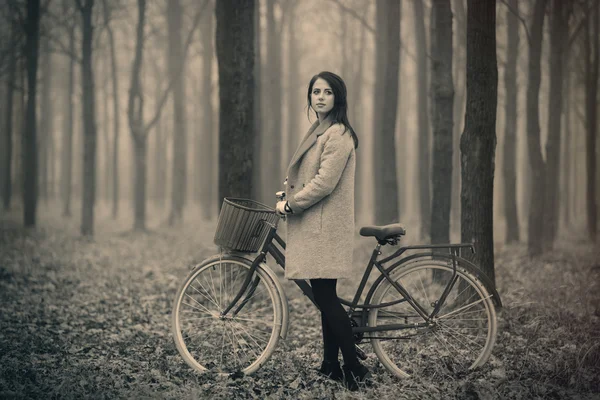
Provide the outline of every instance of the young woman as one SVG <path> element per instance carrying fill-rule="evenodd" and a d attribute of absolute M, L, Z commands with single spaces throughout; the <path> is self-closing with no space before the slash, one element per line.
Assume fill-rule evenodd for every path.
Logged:
<path fill-rule="evenodd" d="M 355 150 L 358 146 L 358 138 L 347 118 L 347 90 L 344 82 L 338 75 L 325 71 L 314 76 L 310 81 L 308 89 L 308 113 L 313 109 L 318 119 L 307 132 L 292 158 L 287 171 L 286 186 L 287 200 L 276 203 L 277 213 L 287 216 L 286 264 L 285 275 L 287 279 L 310 280 L 315 300 L 321 311 L 321 317 L 324 349 L 323 354 L 324 359 L 319 372 L 335 380 L 344 382 L 345 386 L 351 390 L 357 390 L 360 383 L 368 383 L 370 376 L 369 370 L 358 361 L 350 320 L 336 294 L 337 279 L 347 278 L 352 264 L 352 256 L 354 229 L 354 204 Z M 341 350 L 344 362 L 343 373 L 338 360 L 338 351 Z"/>

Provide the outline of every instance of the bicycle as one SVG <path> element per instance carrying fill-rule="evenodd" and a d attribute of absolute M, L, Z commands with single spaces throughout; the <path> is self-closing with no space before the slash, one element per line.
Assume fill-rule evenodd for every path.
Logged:
<path fill-rule="evenodd" d="M 490 356 L 497 334 L 496 308 L 503 307 L 499 295 L 490 280 L 472 263 L 461 257 L 461 250 L 468 249 L 474 253 L 473 244 L 414 245 L 401 247 L 389 256 L 380 259 L 382 245 L 397 245 L 406 231 L 400 223 L 383 226 L 368 226 L 360 229 L 360 236 L 374 237 L 377 242 L 353 299 L 339 299 L 348 308 L 359 358 L 368 358 L 358 344 L 369 339 L 378 360 L 395 376 L 404 377 L 443 369 L 453 374 L 462 373 L 483 365 Z M 224 198 L 214 241 L 227 250 L 205 260 L 195 266 L 178 290 L 174 302 L 172 316 L 172 331 L 177 348 L 186 363 L 198 372 L 213 372 L 220 375 L 251 374 L 257 371 L 272 355 L 280 339 L 286 339 L 289 320 L 287 297 L 276 274 L 265 262 L 269 253 L 280 267 L 285 268 L 285 242 L 276 232 L 279 218 L 273 209 L 252 200 Z M 374 267 L 380 273 L 368 290 L 363 304 L 359 302 Z M 306 281 L 294 281 L 300 289 L 315 305 L 310 286 Z M 409 249 L 422 252 L 401 257 Z M 286 194 L 278 192 L 277 197 L 282 200 Z"/>

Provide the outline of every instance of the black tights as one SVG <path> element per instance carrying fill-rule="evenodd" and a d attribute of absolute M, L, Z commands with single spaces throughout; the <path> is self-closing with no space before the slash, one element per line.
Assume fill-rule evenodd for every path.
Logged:
<path fill-rule="evenodd" d="M 315 300 L 321 311 L 324 351 L 324 360 L 331 362 L 338 361 L 338 351 L 341 350 L 345 365 L 349 366 L 353 366 L 358 364 L 354 340 L 350 318 L 341 304 L 337 296 L 336 289 L 337 279 L 311 279 L 310 281 Z"/>

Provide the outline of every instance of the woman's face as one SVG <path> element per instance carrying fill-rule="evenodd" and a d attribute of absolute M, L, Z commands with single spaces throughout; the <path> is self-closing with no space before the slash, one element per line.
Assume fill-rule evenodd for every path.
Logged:
<path fill-rule="evenodd" d="M 313 109 L 318 113 L 322 114 L 326 114 L 333 109 L 335 97 L 333 91 L 328 83 L 323 78 L 318 78 L 314 83 L 312 88 L 311 95 L 311 104 Z"/>

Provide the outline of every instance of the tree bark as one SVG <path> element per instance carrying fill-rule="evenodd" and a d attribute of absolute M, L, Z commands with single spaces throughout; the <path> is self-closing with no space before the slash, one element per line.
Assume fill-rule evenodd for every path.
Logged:
<path fill-rule="evenodd" d="M 263 166 L 262 162 L 263 146 L 262 142 L 266 137 L 262 127 L 267 128 L 262 123 L 263 118 L 262 111 L 262 100 L 263 96 L 262 77 L 264 70 L 261 57 L 262 49 L 260 15 L 260 0 L 255 0 L 254 21 L 254 43 L 255 47 L 254 70 L 254 128 L 255 132 L 253 146 L 253 164 L 252 187 L 252 198 L 261 201 L 264 191 L 262 178 Z"/>
<path fill-rule="evenodd" d="M 264 157 L 266 161 L 263 176 L 264 186 L 266 191 L 263 195 L 266 202 L 272 203 L 276 192 L 280 190 L 285 174 L 282 167 L 281 158 L 282 147 L 281 143 L 282 135 L 282 117 L 281 52 L 281 43 L 282 23 L 277 21 L 275 17 L 275 0 L 267 0 L 267 29 L 266 58 L 267 78 L 265 84 L 266 96 L 264 104 L 267 113 L 266 123 L 268 138 L 263 143 Z"/>
<path fill-rule="evenodd" d="M 106 0 L 103 4 L 103 11 L 104 23 L 107 30 L 110 54 L 111 75 L 112 79 L 113 105 L 113 144 L 111 162 L 112 160 L 112 218 L 116 219 L 119 207 L 119 158 L 120 116 L 120 102 L 118 78 L 118 71 L 116 50 L 114 33 L 110 24 L 110 15 Z"/>
<path fill-rule="evenodd" d="M 202 130 L 199 138 L 202 143 L 201 171 L 200 176 L 201 182 L 200 203 L 202 207 L 204 218 L 209 219 L 214 217 L 213 213 L 215 209 L 214 205 L 216 199 L 214 195 L 213 174 L 217 160 L 213 151 L 214 143 L 214 128 L 215 130 L 213 103 L 212 104 L 213 90 L 212 79 L 213 71 L 214 49 L 214 11 L 207 14 L 202 27 L 202 39 L 203 57 L 202 78 L 201 82 L 204 95 L 204 100 L 202 104 L 202 118 L 203 116 Z M 211 8 L 214 9 L 214 3 Z"/>
<path fill-rule="evenodd" d="M 453 109 L 454 87 L 452 73 L 452 14 L 450 0 L 434 0 L 432 7 L 432 34 L 431 39 L 432 73 L 431 85 L 433 118 L 433 164 L 432 187 L 433 191 L 430 235 L 432 243 L 448 243 L 450 239 L 450 217 L 452 182 L 453 128 Z"/>
<path fill-rule="evenodd" d="M 61 169 L 62 175 L 62 189 L 64 205 L 63 212 L 63 216 L 70 217 L 71 213 L 72 183 L 73 144 L 73 131 L 74 105 L 73 101 L 75 81 L 74 79 L 75 69 L 75 59 L 71 56 L 69 60 L 68 78 L 65 107 L 66 107 L 64 123 L 63 144 L 62 167 Z M 69 27 L 69 47 L 71 54 L 75 54 L 75 26 L 74 24 Z"/>
<path fill-rule="evenodd" d="M 453 155 L 453 161 L 451 213 L 451 232 L 460 232 L 460 226 L 461 180 L 460 139 L 463 129 L 464 121 L 466 90 L 465 77 L 466 63 L 466 21 L 465 0 L 453 0 L 454 10 L 453 16 L 456 28 L 453 30 L 457 33 L 454 36 L 455 40 L 453 57 L 454 63 L 454 80 L 455 84 L 454 109 Z"/>
<path fill-rule="evenodd" d="M 395 131 L 399 85 L 400 13 L 400 6 L 398 2 L 389 0 L 376 2 L 377 15 L 376 48 L 376 71 L 374 119 L 374 137 L 375 187 L 375 218 L 378 224 L 386 224 L 398 222 L 398 197 L 395 138 Z"/>
<path fill-rule="evenodd" d="M 252 193 L 252 152 L 254 136 L 253 92 L 254 88 L 254 0 L 247 1 L 240 3 L 233 0 L 221 0 L 216 2 L 216 47 L 218 62 L 220 91 L 219 164 L 219 198 L 228 197 L 249 197 Z"/>
<path fill-rule="evenodd" d="M 541 69 L 540 64 L 543 36 L 544 15 L 547 0 L 536 0 L 534 7 L 529 52 L 528 84 L 527 93 L 527 140 L 530 164 L 532 175 L 528 230 L 528 249 L 530 256 L 537 256 L 543 252 L 544 210 L 546 206 L 545 192 L 546 180 L 546 165 L 541 152 L 539 114 L 539 92 L 541 77 Z"/>
<path fill-rule="evenodd" d="M 589 237 L 594 243 L 596 241 L 597 229 L 596 169 L 596 159 L 597 119 L 598 100 L 597 100 L 600 59 L 600 12 L 599 7 L 595 7 L 593 18 L 587 18 L 587 22 L 585 26 L 585 88 L 586 86 L 585 94 L 586 156 L 586 164 L 587 180 L 586 184 L 587 214 L 587 225 Z"/>
<path fill-rule="evenodd" d="M 171 206 L 171 210 L 169 218 L 169 225 L 173 225 L 182 221 L 184 204 L 186 195 L 187 153 L 187 127 L 185 101 L 185 72 L 181 68 L 181 60 L 183 59 L 181 31 L 182 15 L 182 8 L 179 0 L 169 0 L 167 20 L 168 26 L 168 62 L 170 79 L 173 83 L 173 105 L 174 109 L 173 116 L 173 156 Z"/>
<path fill-rule="evenodd" d="M 431 168 L 430 170 L 431 160 L 430 155 L 431 147 L 429 119 L 428 88 L 428 65 L 426 52 L 427 44 L 425 24 L 425 16 L 423 4 L 422 0 L 414 0 L 415 28 L 415 33 L 417 45 L 417 108 L 418 115 L 417 120 L 418 126 L 417 130 L 418 140 L 418 157 L 419 163 L 418 167 L 420 216 L 422 225 L 420 236 L 424 237 L 430 232 L 431 216 Z"/>
<path fill-rule="evenodd" d="M 40 70 L 41 80 L 40 95 L 41 99 L 39 107 L 40 111 L 38 142 L 38 195 L 47 206 L 48 200 L 48 175 L 49 165 L 48 154 L 51 131 L 51 117 L 52 113 L 50 101 L 51 85 L 51 76 L 52 72 L 50 51 L 47 38 L 41 36 L 40 51 Z"/>
<path fill-rule="evenodd" d="M 4 153 L 2 158 L 3 162 L 2 187 L 2 192 L 4 209 L 8 210 L 10 206 L 12 194 L 12 167 L 13 131 L 13 112 L 14 90 L 17 66 L 16 48 L 11 46 L 8 55 L 8 70 L 6 84 L 6 111 L 4 136 Z M 16 27 L 14 23 L 11 23 L 11 34 L 10 39 L 11 43 L 15 43 L 16 35 Z"/>
<path fill-rule="evenodd" d="M 27 227 L 35 226 L 36 222 L 37 194 L 37 165 L 38 161 L 37 157 L 36 108 L 37 74 L 38 65 L 39 45 L 40 0 L 27 0 L 26 39 L 26 48 L 25 48 L 27 68 L 27 96 L 26 117 L 24 127 L 23 147 L 22 151 L 23 159 L 23 173 L 24 177 L 23 186 L 24 220 L 24 225 Z"/>
<path fill-rule="evenodd" d="M 550 87 L 549 98 L 548 131 L 546 146 L 546 186 L 544 215 L 543 246 L 544 250 L 552 250 L 558 228 L 559 198 L 559 180 L 561 161 L 560 153 L 561 145 L 561 128 L 563 93 L 563 61 L 569 33 L 565 2 L 560 0 L 552 0 L 552 7 L 550 33 Z"/>
<path fill-rule="evenodd" d="M 462 185 L 461 190 L 461 239 L 463 243 L 474 243 L 476 250 L 474 255 L 467 252 L 466 257 L 473 261 L 495 283 L 493 228 L 493 195 L 494 163 L 496 140 L 495 128 L 496 118 L 498 76 L 496 54 L 496 3 L 485 0 L 469 0 L 467 12 L 467 96 L 465 122 L 465 127 L 461 140 Z"/>
<path fill-rule="evenodd" d="M 348 94 L 350 113 L 349 117 L 352 124 L 359 137 L 363 134 L 365 125 L 364 118 L 362 111 L 363 85 L 364 57 L 359 57 L 352 64 L 354 68 L 352 79 L 353 84 Z M 365 174 L 362 171 L 367 167 L 368 155 L 363 144 L 361 150 L 356 150 L 356 160 L 355 199 L 355 217 L 364 216 L 368 200 L 367 195 L 368 191 L 367 184 L 364 178 Z M 366 46 L 366 42 L 367 38 L 365 26 L 360 23 L 360 28 L 357 33 L 359 37 L 358 42 L 358 46 L 356 50 L 356 54 L 364 54 Z M 369 4 L 364 2 L 360 11 L 362 16 L 367 13 Z M 404 188 L 402 178 L 405 174 L 404 168 L 402 168 L 399 188 Z M 405 204 L 401 204 L 399 211 L 400 216 L 403 208 Z M 407 163 L 403 162 L 403 166 Z"/>
<path fill-rule="evenodd" d="M 506 222 L 506 243 L 520 242 L 518 211 L 516 195 L 517 179 L 517 106 L 518 102 L 517 79 L 517 63 L 519 43 L 519 24 L 518 17 L 513 13 L 519 10 L 517 0 L 509 0 L 510 9 L 507 6 L 507 43 L 506 62 L 504 75 L 505 89 L 505 128 L 503 152 L 504 204 L 504 210 Z"/>
<path fill-rule="evenodd" d="M 93 38 L 93 30 L 92 13 L 94 4 L 94 0 L 86 0 L 80 11 L 82 15 L 82 28 L 83 32 L 82 43 L 82 74 L 83 102 L 82 113 L 84 129 L 84 137 L 83 192 L 81 231 L 82 235 L 89 236 L 93 235 L 94 231 L 94 212 L 96 185 L 96 178 L 95 174 L 96 162 L 96 141 L 97 139 L 95 111 L 95 91 L 93 69 L 93 50 L 92 46 Z"/>

